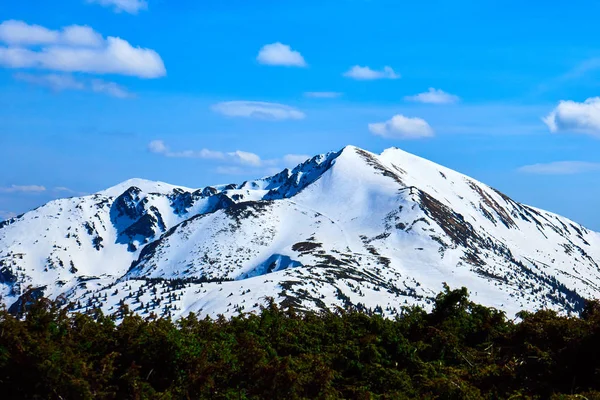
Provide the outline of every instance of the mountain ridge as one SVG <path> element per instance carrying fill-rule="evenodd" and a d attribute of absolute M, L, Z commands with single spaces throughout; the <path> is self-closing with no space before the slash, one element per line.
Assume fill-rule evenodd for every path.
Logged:
<path fill-rule="evenodd" d="M 192 311 L 212 315 L 254 310 L 268 298 L 303 309 L 329 308 L 338 306 L 376 309 L 391 317 L 404 305 L 417 304 L 428 307 L 445 282 L 454 286 L 468 286 L 477 301 L 511 312 L 547 307 L 570 313 L 581 308 L 584 298 L 597 297 L 600 289 L 600 235 L 564 217 L 518 203 L 502 193 L 467 176 L 394 147 L 375 154 L 351 145 L 340 150 L 313 157 L 295 167 L 265 178 L 196 189 L 139 179 L 129 180 L 89 196 L 60 199 L 0 224 L 0 292 L 7 307 L 16 303 L 21 295 L 41 288 L 51 298 L 65 296 L 80 310 L 100 305 L 107 313 L 115 312 L 119 304 L 129 304 L 143 314 L 154 312 L 176 318 Z M 159 286 L 169 297 L 157 294 Z"/>

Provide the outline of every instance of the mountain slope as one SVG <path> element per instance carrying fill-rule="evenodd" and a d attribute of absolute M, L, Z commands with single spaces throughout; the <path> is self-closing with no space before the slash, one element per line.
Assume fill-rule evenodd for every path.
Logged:
<path fill-rule="evenodd" d="M 128 304 L 142 314 L 154 312 L 175 317 L 192 311 L 212 315 L 254 310 L 270 296 L 279 302 L 312 309 L 340 306 L 366 307 L 391 316 L 404 304 L 428 304 L 446 281 L 451 286 L 468 286 L 477 302 L 504 309 L 510 314 L 519 310 L 548 307 L 567 312 L 579 309 L 584 298 L 598 297 L 600 287 L 600 236 L 567 219 L 517 202 L 491 188 L 464 175 L 395 148 L 378 155 L 350 146 L 340 151 L 314 157 L 294 168 L 264 179 L 195 190 L 161 183 L 133 180 L 91 196 L 55 201 L 0 225 L 0 281 L 5 304 L 19 306 L 18 297 L 31 289 L 52 297 L 62 295 L 82 309 L 96 304 L 113 313 L 119 304 Z"/>

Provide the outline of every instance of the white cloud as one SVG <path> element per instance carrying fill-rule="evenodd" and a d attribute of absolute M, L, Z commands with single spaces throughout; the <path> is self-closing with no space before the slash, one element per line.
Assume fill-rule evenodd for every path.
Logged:
<path fill-rule="evenodd" d="M 171 151 L 169 147 L 161 140 L 154 140 L 149 143 L 148 148 L 149 151 L 156 154 L 160 154 L 172 158 L 188 158 L 211 159 L 225 159 L 225 153 L 206 149 L 197 150 L 199 151 L 188 150 L 176 152 Z"/>
<path fill-rule="evenodd" d="M 282 158 L 283 164 L 287 167 L 294 167 L 306 161 L 310 158 L 312 158 L 308 155 L 294 154 L 287 154 Z"/>
<path fill-rule="evenodd" d="M 99 79 L 94 79 L 90 81 L 77 79 L 68 74 L 57 74 L 37 75 L 25 73 L 18 73 L 13 76 L 15 80 L 21 81 L 33 85 L 44 87 L 52 90 L 58 92 L 70 90 L 79 91 L 91 91 L 97 93 L 102 93 L 113 97 L 122 98 L 129 98 L 134 96 L 127 89 L 113 82 L 110 82 Z"/>
<path fill-rule="evenodd" d="M 54 186 L 53 191 L 58 192 L 74 193 L 75 191 L 69 188 L 65 187 L 55 187 Z"/>
<path fill-rule="evenodd" d="M 148 150 L 153 153 L 160 154 L 165 154 L 165 155 L 170 151 L 164 142 L 165 141 L 159 140 L 154 140 L 150 142 L 148 146 Z"/>
<path fill-rule="evenodd" d="M 305 91 L 304 96 L 310 98 L 336 98 L 340 97 L 344 94 L 343 93 L 337 92 L 306 92 Z"/>
<path fill-rule="evenodd" d="M 206 149 L 196 150 L 187 150 L 175 152 L 171 151 L 169 147 L 161 140 L 155 140 L 149 143 L 148 148 L 150 152 L 172 158 L 192 158 L 205 159 L 220 160 L 245 165 L 256 166 L 260 166 L 264 163 L 259 156 L 253 153 L 237 150 L 233 152 L 223 152 Z"/>
<path fill-rule="evenodd" d="M 231 152 L 225 152 L 206 149 L 198 150 L 171 151 L 170 147 L 162 140 L 154 140 L 148 144 L 148 150 L 152 153 L 171 158 L 187 158 L 208 159 L 217 161 L 230 165 L 222 165 L 217 168 L 217 173 L 228 174 L 248 174 L 249 170 L 239 166 L 245 166 L 251 168 L 250 171 L 257 173 L 275 174 L 285 167 L 294 167 L 310 158 L 308 155 L 288 154 L 279 159 L 272 159 L 264 160 L 258 155 L 254 153 L 238 150 Z"/>
<path fill-rule="evenodd" d="M 224 159 L 226 154 L 219 151 L 214 151 L 206 149 L 198 150 L 171 151 L 164 141 L 160 140 L 152 140 L 148 145 L 148 149 L 151 153 L 160 154 L 167 157 L 176 158 L 194 158 L 217 159 Z"/>
<path fill-rule="evenodd" d="M 212 110 L 221 114 L 232 117 L 241 117 L 262 119 L 271 120 L 283 120 L 292 119 L 296 120 L 305 118 L 305 114 L 299 110 L 293 107 L 281 104 L 264 102 L 246 101 L 231 101 L 229 102 L 224 102 L 213 105 Z"/>
<path fill-rule="evenodd" d="M 85 90 L 86 86 L 83 82 L 76 80 L 73 76 L 69 75 L 50 74 L 46 75 L 36 75 L 25 73 L 18 73 L 13 75 L 14 79 L 20 81 L 28 83 L 33 85 L 45 87 L 58 92 L 68 90 Z"/>
<path fill-rule="evenodd" d="M 561 161 L 559 162 L 543 163 L 524 166 L 519 168 L 519 171 L 526 173 L 536 174 L 557 175 L 566 175 L 583 173 L 596 171 L 600 171 L 600 163 L 576 161 Z"/>
<path fill-rule="evenodd" d="M 257 155 L 253 153 L 238 150 L 234 152 L 227 153 L 229 157 L 231 157 L 238 162 L 242 164 L 254 166 L 261 166 L 262 162 L 261 158 Z"/>
<path fill-rule="evenodd" d="M 348 71 L 343 74 L 346 77 L 358 80 L 366 80 L 389 79 L 399 79 L 400 75 L 395 72 L 390 66 L 386 66 L 380 71 L 374 70 L 367 66 L 363 67 L 358 65 L 355 65 Z"/>
<path fill-rule="evenodd" d="M 109 37 L 106 42 L 106 46 L 98 49 L 57 46 L 43 48 L 39 51 L 16 47 L 0 47 L 0 66 L 11 68 L 34 68 L 68 72 L 79 72 L 99 74 L 116 74 L 134 76 L 142 78 L 156 78 L 164 76 L 166 72 L 162 59 L 155 51 L 132 46 L 126 41 L 119 38 Z"/>
<path fill-rule="evenodd" d="M 29 25 L 25 22 L 13 20 L 9 20 L 0 24 L 0 41 L 10 44 L 19 45 L 55 44 L 59 42 L 60 36 L 60 32 L 47 29 L 47 28 L 37 25 Z"/>
<path fill-rule="evenodd" d="M 62 45 L 71 46 L 94 47 L 102 46 L 103 42 L 103 37 L 89 26 L 73 25 L 62 28 L 62 30 L 52 30 L 39 25 L 31 25 L 22 21 L 14 20 L 10 20 L 0 23 L 0 41 L 12 45 L 21 46 L 44 45 Z"/>
<path fill-rule="evenodd" d="M 302 55 L 297 51 L 292 50 L 290 46 L 277 42 L 276 43 L 268 44 L 262 47 L 257 57 L 257 61 L 262 64 L 276 66 L 285 66 L 306 67 L 307 65 Z"/>
<path fill-rule="evenodd" d="M 82 196 L 86 196 L 90 194 L 91 193 L 78 191 L 69 188 L 67 187 L 55 187 L 51 190 L 53 191 L 55 195 L 63 195 Z"/>
<path fill-rule="evenodd" d="M 0 187 L 0 193 L 40 193 L 46 191 L 46 189 L 44 186 L 34 185 L 12 185 L 9 187 Z"/>
<path fill-rule="evenodd" d="M 550 130 L 552 132 L 570 131 L 579 133 L 583 133 L 595 135 L 600 135 L 600 97 L 589 98 L 582 103 L 569 100 L 565 101 L 560 101 L 557 107 L 548 114 L 543 120 Z"/>
<path fill-rule="evenodd" d="M 74 25 L 63 28 L 61 35 L 61 39 L 60 43 L 74 46 L 91 47 L 102 47 L 104 40 L 102 35 L 92 29 L 91 27 L 87 26 Z"/>
<path fill-rule="evenodd" d="M 97 4 L 106 7 L 113 7 L 114 11 L 118 13 L 123 12 L 132 14 L 136 14 L 142 10 L 146 10 L 148 7 L 147 1 L 143 0 L 87 0 L 88 3 Z"/>
<path fill-rule="evenodd" d="M 162 58 L 154 50 L 133 46 L 127 41 L 117 37 L 107 37 L 106 39 L 89 27 L 83 26 L 69 26 L 60 31 L 52 31 L 40 26 L 29 25 L 21 21 L 7 21 L 0 25 L 0 40 L 9 46 L 0 46 L 0 66 L 11 68 L 33 68 L 65 72 L 79 72 L 97 74 L 116 74 L 132 76 L 143 78 L 157 78 L 165 75 L 166 71 Z M 40 44 L 41 48 L 27 48 Z"/>
<path fill-rule="evenodd" d="M 424 120 L 420 118 L 412 118 L 401 115 L 395 115 L 388 121 L 380 123 L 372 123 L 367 126 L 373 134 L 387 138 L 400 139 L 415 139 L 435 136 L 433 130 L 429 124 Z"/>
<path fill-rule="evenodd" d="M 427 92 L 422 93 L 412 96 L 406 96 L 404 100 L 423 103 L 436 104 L 450 104 L 458 102 L 460 99 L 458 96 L 447 93 L 440 89 L 429 88 Z"/>
<path fill-rule="evenodd" d="M 91 89 L 93 92 L 106 94 L 113 97 L 122 98 L 129 98 L 134 97 L 127 89 L 116 83 L 104 81 L 100 79 L 95 79 L 91 81 Z"/>

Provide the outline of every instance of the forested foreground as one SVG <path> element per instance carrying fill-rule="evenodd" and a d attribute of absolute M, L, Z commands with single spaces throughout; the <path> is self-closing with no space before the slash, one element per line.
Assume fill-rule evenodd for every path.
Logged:
<path fill-rule="evenodd" d="M 69 314 L 50 302 L 39 300 L 32 305 L 25 319 L 20 320 L 3 311 L 0 316 L 0 396 L 4 399 L 143 399 L 147 398 L 174 399 L 296 399 L 300 398 L 349 399 L 500 399 L 504 398 L 575 399 L 600 399 L 600 302 L 589 302 L 580 317 L 561 317 L 552 312 L 522 313 L 519 323 L 507 320 L 501 312 L 469 302 L 466 288 L 439 294 L 431 314 L 419 308 L 406 309 L 402 317 L 392 320 L 356 312 L 309 314 L 279 309 L 273 304 L 257 315 L 246 315 L 227 320 L 198 319 L 193 315 L 176 323 L 163 319 L 144 319 L 122 310 L 125 315 L 120 324 L 98 312 L 90 314 Z"/>

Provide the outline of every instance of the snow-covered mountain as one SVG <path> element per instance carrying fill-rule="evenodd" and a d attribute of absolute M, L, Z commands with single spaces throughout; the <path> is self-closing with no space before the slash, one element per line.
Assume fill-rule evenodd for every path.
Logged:
<path fill-rule="evenodd" d="M 393 315 L 404 305 L 419 304 L 427 306 L 446 283 L 452 287 L 468 286 L 475 301 L 505 310 L 510 316 L 519 310 L 546 307 L 566 312 L 580 309 L 584 298 L 597 298 L 600 293 L 600 235 L 566 218 L 518 203 L 490 187 L 461 174 L 393 147 L 378 155 L 350 146 L 338 151 L 315 157 L 290 170 L 256 181 L 194 189 L 135 179 L 86 197 L 55 200 L 21 216 L 0 223 L 0 292 L 3 304 L 18 310 L 24 294 L 63 299 L 79 310 L 98 305 L 111 314 L 123 303 L 142 315 L 150 313 L 178 317 L 193 311 L 202 315 L 228 315 L 255 310 L 270 298 L 280 303 L 310 309 L 353 306 Z"/>

